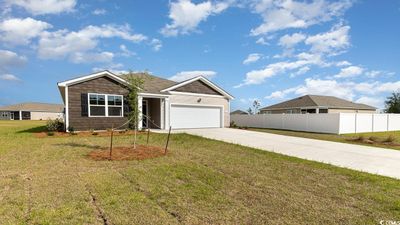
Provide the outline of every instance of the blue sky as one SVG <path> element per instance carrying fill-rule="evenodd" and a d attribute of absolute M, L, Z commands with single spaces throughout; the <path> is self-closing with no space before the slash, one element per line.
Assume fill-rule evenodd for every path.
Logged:
<path fill-rule="evenodd" d="M 305 94 L 332 95 L 382 108 L 385 97 L 400 89 L 399 63 L 400 55 L 400 1 L 353 1 L 349 0 L 333 1 L 324 0 L 306 1 L 284 0 L 250 0 L 192 1 L 186 0 L 134 1 L 24 0 L 0 0 L 0 105 L 29 101 L 62 103 L 56 82 L 104 69 L 118 73 L 130 70 L 137 71 L 146 70 L 155 75 L 179 81 L 197 75 L 204 75 L 234 95 L 236 99 L 232 103 L 232 109 L 247 109 L 255 98 L 264 106 Z"/>

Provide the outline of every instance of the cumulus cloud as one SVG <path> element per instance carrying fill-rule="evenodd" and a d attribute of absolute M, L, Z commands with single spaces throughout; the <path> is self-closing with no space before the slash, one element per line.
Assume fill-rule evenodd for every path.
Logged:
<path fill-rule="evenodd" d="M 330 31 L 325 33 L 321 33 L 316 35 L 310 36 L 305 40 L 305 44 L 310 45 L 312 52 L 321 53 L 327 53 L 331 55 L 336 55 L 350 46 L 350 39 L 349 34 L 350 26 L 335 25 Z"/>
<path fill-rule="evenodd" d="M 73 11 L 75 6 L 76 6 L 77 1 L 75 0 L 6 0 L 6 3 L 11 6 L 16 6 L 20 7 L 24 9 L 28 12 L 34 15 L 52 14 L 56 14 L 64 12 L 69 12 Z"/>
<path fill-rule="evenodd" d="M 77 52 L 70 55 L 70 58 L 71 62 L 76 63 L 92 63 L 97 62 L 108 63 L 113 61 L 114 55 L 113 53 L 104 51 L 106 52 L 98 52 L 100 53 L 94 52 L 95 53 L 89 52 Z"/>
<path fill-rule="evenodd" d="M 166 25 L 161 29 L 161 33 L 165 36 L 176 36 L 182 34 L 187 34 L 192 32 L 196 30 L 199 24 L 204 21 L 210 16 L 218 14 L 222 12 L 229 7 L 229 2 L 215 2 L 207 1 L 198 3 L 198 4 L 191 2 L 191 0 L 178 0 L 170 4 L 169 18 L 173 21 L 171 23 Z"/>
<path fill-rule="evenodd" d="M 22 81 L 21 79 L 14 75 L 10 74 L 1 74 L 0 77 L 1 80 L 9 81 L 18 82 Z"/>
<path fill-rule="evenodd" d="M 162 47 L 162 41 L 158 39 L 154 38 L 150 41 L 150 44 L 152 47 L 154 51 L 159 51 Z"/>
<path fill-rule="evenodd" d="M 283 36 L 279 39 L 279 45 L 284 47 L 287 48 L 291 48 L 295 46 L 297 44 L 305 40 L 306 37 L 307 36 L 301 33 L 295 33 L 291 35 L 287 35 L 287 34 Z"/>
<path fill-rule="evenodd" d="M 27 60 L 26 57 L 22 56 L 20 56 L 16 53 L 11 51 L 5 50 L 0 50 L 0 72 L 3 72 L 8 70 L 11 68 L 21 66 L 25 64 Z"/>
<path fill-rule="evenodd" d="M 141 34 L 133 33 L 131 29 L 128 25 L 122 26 L 110 25 L 94 26 L 90 25 L 78 31 L 59 30 L 54 32 L 43 32 L 39 40 L 38 51 L 39 57 L 43 59 L 58 59 L 67 57 L 74 62 L 81 62 L 79 54 L 89 56 L 89 58 L 98 58 L 93 55 L 94 53 L 86 54 L 87 52 L 96 48 L 100 39 L 117 37 L 129 41 L 136 43 L 149 39 L 147 37 Z M 102 52 L 97 54 L 101 59 L 111 58 L 111 54 Z"/>
<path fill-rule="evenodd" d="M 380 97 L 372 97 L 366 96 L 362 96 L 355 101 L 355 102 L 364 104 L 372 106 L 379 108 L 382 108 L 384 101 L 384 99 Z"/>
<path fill-rule="evenodd" d="M 264 37 L 261 37 L 256 40 L 256 44 L 264 45 L 268 45 L 269 44 L 265 39 Z"/>
<path fill-rule="evenodd" d="M 350 67 L 342 68 L 339 73 L 334 76 L 336 78 L 349 78 L 357 76 L 362 74 L 364 70 L 362 67 L 356 66 L 348 66 Z"/>
<path fill-rule="evenodd" d="M 31 39 L 39 36 L 43 32 L 47 29 L 53 27 L 49 23 L 38 20 L 33 19 L 29 17 L 24 19 L 18 18 L 7 19 L 0 22 L 0 40 L 3 42 L 10 43 L 14 45 L 25 45 L 30 43 Z"/>
<path fill-rule="evenodd" d="M 268 0 L 264 0 L 260 1 L 254 1 L 251 5 L 254 12 L 262 16 L 264 22 L 256 28 L 251 30 L 251 35 L 255 36 L 291 28 L 306 28 L 312 25 L 332 20 L 334 18 L 343 14 L 352 5 L 352 1 L 348 0 L 344 0 L 332 2 L 329 2 L 325 0 L 307 1 L 302 2 L 291 0 L 274 1 Z"/>
<path fill-rule="evenodd" d="M 107 10 L 103 9 L 96 9 L 92 11 L 92 14 L 95 15 L 105 15 L 107 12 Z"/>
<path fill-rule="evenodd" d="M 262 54 L 256 53 L 251 53 L 253 54 L 249 54 L 245 60 L 244 59 L 243 64 L 247 65 L 258 61 L 258 60 L 262 58 Z"/>
<path fill-rule="evenodd" d="M 214 71 L 203 71 L 199 70 L 197 71 L 184 71 L 180 72 L 169 78 L 171 80 L 178 82 L 190 79 L 198 76 L 202 76 L 207 78 L 210 79 L 214 77 L 217 73 Z"/>

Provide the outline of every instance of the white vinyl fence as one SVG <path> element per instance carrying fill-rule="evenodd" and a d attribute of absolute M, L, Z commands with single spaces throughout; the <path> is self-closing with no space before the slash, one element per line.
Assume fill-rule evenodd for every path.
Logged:
<path fill-rule="evenodd" d="M 324 133 L 343 134 L 348 133 L 352 133 L 375 132 L 400 130 L 400 114 L 377 114 L 343 113 L 336 113 L 334 114 L 268 114 L 246 115 L 230 115 L 231 119 L 237 126 L 241 126 L 259 128 L 267 128 L 278 129 Z"/>

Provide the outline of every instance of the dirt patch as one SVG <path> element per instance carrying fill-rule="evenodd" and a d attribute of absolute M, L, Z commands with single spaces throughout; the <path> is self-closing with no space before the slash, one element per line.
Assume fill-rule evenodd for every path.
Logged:
<path fill-rule="evenodd" d="M 348 138 L 350 139 L 346 139 L 346 141 L 358 143 L 360 143 L 372 145 L 386 146 L 399 147 L 400 145 L 400 143 L 395 142 L 379 141 L 375 141 L 368 139 L 352 138 Z"/>
<path fill-rule="evenodd" d="M 112 155 L 111 160 L 117 160 L 115 161 L 126 160 L 142 160 L 159 157 L 164 156 L 165 156 L 165 149 L 160 147 L 154 146 L 138 145 L 135 150 L 133 147 L 114 147 L 112 151 Z M 105 150 L 96 150 L 89 153 L 88 156 L 89 158 L 97 161 L 104 160 L 110 160 L 110 153 L 109 149 Z"/>

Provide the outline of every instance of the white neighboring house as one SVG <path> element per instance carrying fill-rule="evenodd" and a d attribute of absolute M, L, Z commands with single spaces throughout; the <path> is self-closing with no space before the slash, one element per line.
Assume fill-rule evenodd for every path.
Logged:
<path fill-rule="evenodd" d="M 143 90 L 139 94 L 138 103 L 141 121 L 138 128 L 169 129 L 170 125 L 173 129 L 198 128 L 211 128 L 228 127 L 230 120 L 230 102 L 234 97 L 215 84 L 199 74 L 199 76 L 178 83 L 174 81 L 155 76 L 145 73 L 135 73 L 130 75 L 144 80 Z M 103 71 L 57 83 L 62 98 L 65 104 L 66 113 L 66 129 L 78 131 L 87 130 L 105 130 L 113 127 L 126 128 L 130 110 L 128 100 L 129 88 L 129 84 L 127 80 L 127 75 L 116 75 L 109 71 Z"/>
<path fill-rule="evenodd" d="M 12 105 L 4 106 L 0 107 L 0 120 L 40 120 L 59 119 L 63 119 L 64 115 L 64 106 L 61 104 L 37 103 L 38 102 L 26 102 L 28 103 L 23 103 Z"/>

